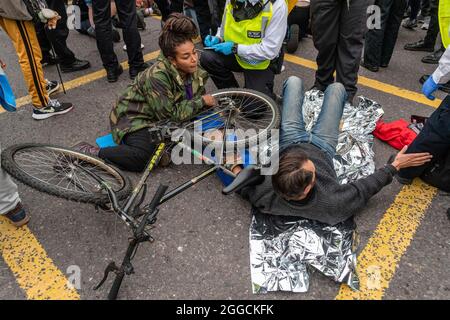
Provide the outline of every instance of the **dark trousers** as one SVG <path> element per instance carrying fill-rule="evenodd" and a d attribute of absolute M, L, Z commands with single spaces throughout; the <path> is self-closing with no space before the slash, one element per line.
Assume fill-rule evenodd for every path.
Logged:
<path fill-rule="evenodd" d="M 117 66 L 118 60 L 113 48 L 110 0 L 93 0 L 94 23 L 95 25 L 97 46 L 100 53 L 103 64 L 105 68 L 112 68 Z M 137 26 L 137 21 L 135 1 L 127 0 L 117 0 L 115 1 L 120 22 L 123 28 L 122 31 L 124 41 L 127 47 L 128 62 L 131 68 L 140 66 L 144 62 L 142 52 L 140 47 L 141 43 L 141 38 Z"/>
<path fill-rule="evenodd" d="M 158 8 L 161 12 L 161 15 L 162 21 L 166 21 L 168 16 L 171 12 L 170 9 L 170 5 L 168 1 L 169 0 L 155 0 L 156 5 L 157 3 Z"/>
<path fill-rule="evenodd" d="M 151 136 L 148 129 L 141 129 L 141 130 L 128 134 L 125 136 L 121 145 L 114 147 L 100 148 L 99 157 L 115 165 L 124 170 L 136 172 L 140 172 L 144 170 L 154 152 L 156 146 L 152 142 Z"/>
<path fill-rule="evenodd" d="M 430 0 L 422 0 L 421 3 L 421 13 L 423 17 L 429 16 L 430 14 Z"/>
<path fill-rule="evenodd" d="M 416 19 L 420 10 L 421 6 L 421 0 L 409 0 L 409 5 L 411 9 L 409 17 L 410 20 L 412 20 Z"/>
<path fill-rule="evenodd" d="M 48 7 L 58 13 L 61 17 L 56 26 L 56 29 L 46 29 L 43 23 L 38 23 L 35 25 L 39 43 L 44 57 L 51 55 L 51 47 L 52 45 L 62 65 L 71 65 L 75 60 L 75 55 L 67 46 L 66 40 L 67 40 L 69 34 L 69 30 L 67 26 L 67 15 L 64 1 L 60 0 L 47 0 Z"/>
<path fill-rule="evenodd" d="M 213 0 L 212 3 L 213 3 L 213 7 L 211 8 L 212 14 L 212 21 L 211 30 L 213 35 L 217 34 L 217 30 L 221 25 L 223 16 L 226 2 L 226 0 Z"/>
<path fill-rule="evenodd" d="M 309 28 L 310 20 L 310 7 L 301 7 L 295 6 L 291 12 L 289 13 L 288 20 L 288 24 L 289 26 L 294 24 L 298 24 L 300 32 L 299 33 L 299 40 L 307 36 L 305 35 L 310 32 Z"/>
<path fill-rule="evenodd" d="M 407 153 L 430 152 L 435 160 L 443 157 L 450 151 L 450 94 L 443 101 L 437 110 L 435 110 L 427 121 L 423 129 L 420 133 L 407 149 Z M 426 169 L 430 168 L 433 164 L 433 162 L 421 166 L 403 169 L 398 174 L 403 178 L 411 179 L 422 175 Z"/>
<path fill-rule="evenodd" d="M 439 26 L 438 10 L 439 8 L 439 0 L 430 0 L 430 21 L 429 28 L 426 35 L 424 39 L 424 44 L 427 46 L 434 47 L 436 43 L 437 37 L 440 31 Z"/>
<path fill-rule="evenodd" d="M 388 65 L 391 59 L 397 39 L 399 30 L 407 4 L 407 0 L 376 0 L 374 4 L 379 6 L 381 10 L 381 29 L 372 29 L 367 32 L 365 38 L 364 55 L 364 59 L 367 64 L 373 66 Z"/>
<path fill-rule="evenodd" d="M 366 14 L 368 6 L 373 4 L 374 0 L 351 0 L 349 8 L 347 5 L 347 0 L 311 0 L 311 20 L 314 45 L 318 52 L 316 60 L 318 65 L 316 76 L 315 84 L 319 89 L 323 90 L 335 80 L 333 74 L 336 70 L 337 76 L 336 81 L 343 84 L 348 94 L 349 101 L 351 101 L 355 95 L 357 90 L 356 86 L 361 55 L 363 47 L 363 38 L 366 28 L 367 14 Z"/>
<path fill-rule="evenodd" d="M 273 71 L 270 67 L 265 70 L 248 70 L 241 67 L 237 61 L 234 55 L 230 55 L 226 56 L 212 51 L 204 51 L 201 55 L 200 62 L 201 66 L 208 72 L 211 78 L 218 89 L 231 88 L 239 88 L 239 85 L 232 72 L 244 72 L 245 88 L 252 89 L 263 93 L 273 98 L 275 97 L 273 93 L 274 81 L 274 77 L 275 75 Z"/>

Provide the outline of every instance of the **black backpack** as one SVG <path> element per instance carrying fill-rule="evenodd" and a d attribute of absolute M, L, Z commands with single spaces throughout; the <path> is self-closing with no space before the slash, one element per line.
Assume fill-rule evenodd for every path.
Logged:
<path fill-rule="evenodd" d="M 439 159 L 435 162 L 433 166 L 432 166 L 423 173 L 421 177 L 423 181 L 433 186 L 446 192 L 450 192 L 450 150 L 446 156 Z"/>

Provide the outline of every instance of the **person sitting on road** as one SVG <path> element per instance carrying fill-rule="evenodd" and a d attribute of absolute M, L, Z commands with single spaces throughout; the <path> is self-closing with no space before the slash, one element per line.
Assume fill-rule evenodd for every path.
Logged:
<path fill-rule="evenodd" d="M 273 92 L 275 74 L 279 66 L 281 57 L 280 53 L 287 29 L 288 8 L 285 0 L 227 0 L 221 25 L 216 36 L 209 35 L 205 38 L 204 45 L 213 49 L 202 53 L 200 65 L 210 74 L 211 78 L 218 89 L 229 88 L 238 88 L 239 85 L 232 72 L 244 72 L 245 88 L 256 90 L 269 96 L 274 99 L 276 98 Z"/>
<path fill-rule="evenodd" d="M 191 19 L 179 13 L 172 13 L 164 25 L 159 38 L 161 53 L 157 61 L 154 65 L 138 75 L 119 98 L 110 115 L 110 121 L 114 140 L 119 146 L 99 149 L 84 142 L 77 144 L 73 149 L 92 155 L 97 156 L 125 170 L 138 172 L 144 170 L 156 147 L 152 133 L 149 129 L 157 121 L 164 119 L 170 119 L 177 122 L 185 121 L 206 107 L 217 105 L 215 99 L 210 95 L 205 94 L 205 86 L 208 76 L 204 70 L 198 67 L 198 58 L 197 51 L 192 40 L 198 36 L 196 25 Z"/>
<path fill-rule="evenodd" d="M 325 91 L 323 105 L 317 121 L 310 133 L 306 131 L 303 119 L 302 108 L 304 96 L 303 80 L 293 76 L 285 80 L 280 138 L 279 170 L 273 176 L 267 175 L 261 184 L 249 187 L 244 187 L 241 191 L 241 195 L 250 201 L 253 206 L 262 213 L 277 215 L 294 216 L 315 220 L 331 225 L 343 222 L 365 207 L 368 200 L 393 180 L 393 176 L 401 169 L 409 167 L 418 166 L 430 161 L 432 156 L 428 153 L 419 153 L 405 154 L 406 148 L 398 153 L 392 163 L 385 166 L 366 178 L 347 184 L 340 185 L 333 164 L 333 159 L 335 155 L 339 132 L 339 127 L 347 95 L 345 88 L 341 83 L 330 84 Z"/>

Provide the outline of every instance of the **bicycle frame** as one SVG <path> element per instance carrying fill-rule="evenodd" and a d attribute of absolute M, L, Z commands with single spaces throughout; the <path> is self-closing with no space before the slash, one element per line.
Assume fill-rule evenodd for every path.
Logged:
<path fill-rule="evenodd" d="M 94 290 L 100 288 L 106 280 L 110 272 L 116 273 L 116 277 L 108 295 L 108 300 L 115 300 L 124 277 L 135 272 L 131 262 L 141 241 L 142 242 L 155 240 L 145 231 L 145 227 L 149 224 L 155 224 L 158 211 L 158 207 L 162 204 L 188 189 L 199 182 L 213 174 L 218 170 L 222 170 L 230 176 L 235 177 L 235 174 L 222 165 L 192 149 L 181 141 L 176 143 L 207 164 L 213 165 L 213 167 L 209 168 L 197 176 L 166 193 L 168 187 L 160 185 L 155 195 L 149 205 L 144 205 L 144 216 L 138 224 L 134 217 L 129 215 L 130 210 L 134 208 L 134 204 L 136 199 L 145 185 L 150 173 L 158 163 L 162 155 L 167 149 L 166 143 L 161 142 L 156 149 L 144 173 L 121 209 L 118 202 L 110 186 L 100 179 L 96 178 L 107 191 L 110 197 L 112 206 L 115 213 L 128 225 L 133 229 L 133 236 L 130 240 L 127 250 L 120 267 L 117 267 L 113 261 L 106 267 L 103 278 Z"/>

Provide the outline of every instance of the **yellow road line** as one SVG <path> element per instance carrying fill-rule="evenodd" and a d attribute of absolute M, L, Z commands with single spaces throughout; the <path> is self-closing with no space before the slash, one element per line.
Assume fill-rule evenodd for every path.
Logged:
<path fill-rule="evenodd" d="M 0 217 L 0 251 L 5 261 L 13 273 L 19 285 L 25 292 L 28 299 L 39 300 L 79 300 L 80 296 L 76 290 L 68 285 L 68 281 L 62 272 L 55 266 L 53 262 L 47 255 L 45 251 L 28 227 L 16 228 L 4 217 Z"/>
<path fill-rule="evenodd" d="M 436 108 L 441 104 L 442 100 L 438 99 L 431 101 L 421 94 L 413 91 L 408 90 L 388 84 L 362 76 L 359 76 L 358 84 L 389 94 L 405 99 L 420 103 L 426 105 Z M 310 69 L 317 70 L 317 64 L 313 61 L 289 54 L 285 54 L 285 60 L 287 61 Z"/>
<path fill-rule="evenodd" d="M 102 70 L 96 71 L 83 76 L 64 83 L 66 90 L 70 90 L 81 86 L 91 82 L 102 78 L 106 76 L 106 72 L 103 68 Z M 16 101 L 17 108 L 21 107 L 27 104 L 31 103 L 31 96 L 26 96 L 18 99 Z M 154 51 L 144 56 L 144 61 L 149 61 L 156 58 L 158 56 L 160 51 Z M 127 62 L 122 62 L 121 64 L 126 71 L 129 67 Z M 6 111 L 0 107 L 0 114 Z"/>
<path fill-rule="evenodd" d="M 347 285 L 342 285 L 336 299 L 341 300 L 348 300 L 352 299 L 357 300 L 381 300 L 393 277 L 401 258 L 408 248 L 418 227 L 426 211 L 437 192 L 437 189 L 430 186 L 418 179 L 416 179 L 411 186 L 404 186 L 384 215 L 377 228 L 365 247 L 358 257 L 357 266 L 361 287 L 360 291 L 353 291 Z"/>

